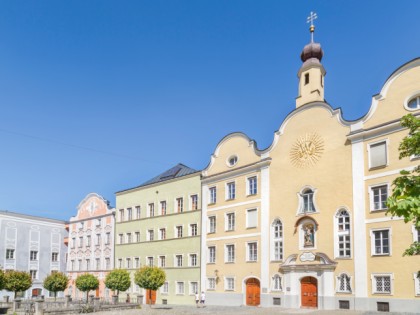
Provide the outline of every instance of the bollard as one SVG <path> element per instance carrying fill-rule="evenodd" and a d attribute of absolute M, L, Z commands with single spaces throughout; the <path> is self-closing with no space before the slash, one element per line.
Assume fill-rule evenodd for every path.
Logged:
<path fill-rule="evenodd" d="M 65 298 L 65 302 L 64 307 L 67 308 L 68 308 L 71 300 L 71 296 L 70 295 L 66 295 Z"/>
<path fill-rule="evenodd" d="M 112 304 L 114 305 L 118 304 L 118 300 L 119 296 L 117 295 L 113 295 L 112 298 Z"/>
<path fill-rule="evenodd" d="M 44 315 L 44 299 L 37 299 L 35 302 L 35 315 Z"/>

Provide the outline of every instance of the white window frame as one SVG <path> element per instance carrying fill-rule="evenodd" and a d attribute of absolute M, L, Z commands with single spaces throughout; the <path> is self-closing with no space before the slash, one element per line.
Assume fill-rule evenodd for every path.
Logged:
<path fill-rule="evenodd" d="M 271 261 L 283 261 L 284 257 L 284 245 L 283 236 L 284 232 L 283 227 L 283 222 L 279 218 L 275 218 L 270 226 L 271 232 Z M 278 220 L 280 223 L 281 228 L 279 234 L 280 232 L 280 237 L 276 237 L 275 224 Z M 280 252 L 280 257 L 276 257 L 276 251 L 275 249 L 276 243 L 280 243 L 281 247 Z"/>
<path fill-rule="evenodd" d="M 371 276 L 372 294 L 378 295 L 376 294 L 383 295 L 393 295 L 394 283 L 394 274 L 392 273 L 372 273 Z M 383 292 L 377 291 L 376 280 L 377 277 L 389 277 L 390 279 L 390 292 Z"/>
<path fill-rule="evenodd" d="M 420 242 L 420 228 L 418 229 L 414 226 L 416 225 L 412 225 L 412 232 L 413 238 L 413 242 Z"/>
<path fill-rule="evenodd" d="M 229 213 L 225 213 L 225 231 L 233 231 L 235 230 L 236 220 L 236 216 L 235 212 L 227 212 Z"/>
<path fill-rule="evenodd" d="M 178 225 L 176 226 L 175 227 L 175 233 L 174 231 L 175 238 L 183 238 L 184 236 L 184 230 L 183 225 Z M 179 230 L 181 233 L 179 234 Z M 179 236 L 180 234 L 182 235 L 180 236 Z"/>
<path fill-rule="evenodd" d="M 183 281 L 177 281 L 175 282 L 176 290 L 176 295 L 185 295 L 185 282 Z M 179 284 L 182 284 L 182 292 L 180 292 L 179 287 L 180 289 Z"/>
<path fill-rule="evenodd" d="M 169 294 L 169 282 L 167 281 L 166 280 L 160 289 L 160 293 L 164 295 L 165 295 Z"/>
<path fill-rule="evenodd" d="M 378 228 L 372 229 L 370 230 L 371 244 L 371 256 L 392 256 L 392 231 L 391 227 L 384 227 L 382 228 Z M 375 232 L 379 232 L 382 231 L 388 231 L 388 242 L 389 252 L 387 253 L 383 253 L 383 246 L 381 243 L 381 249 L 382 247 L 381 253 L 376 253 L 375 248 Z"/>
<path fill-rule="evenodd" d="M 216 215 L 211 215 L 213 216 L 208 216 L 208 228 L 209 234 L 212 234 L 217 232 L 217 220 Z M 213 230 L 212 226 L 213 228 L 212 221 L 214 217 L 214 230 Z"/>
<path fill-rule="evenodd" d="M 317 189 L 311 186 L 307 185 L 306 185 L 297 193 L 298 199 L 298 207 L 296 213 L 298 215 L 305 215 L 309 213 L 311 214 L 315 213 L 319 213 L 318 209 L 319 209 L 316 202 Z M 315 211 L 305 211 L 305 204 L 304 199 L 306 194 L 308 190 L 312 190 L 312 203 L 314 210 Z"/>
<path fill-rule="evenodd" d="M 254 196 L 258 194 L 258 177 L 257 175 L 253 175 L 246 178 L 246 196 Z M 251 179 L 254 179 L 255 177 L 255 193 L 251 193 Z"/>
<path fill-rule="evenodd" d="M 174 201 L 175 207 L 176 210 L 173 212 L 178 213 L 183 213 L 185 209 L 184 209 L 185 207 L 184 202 L 184 198 L 182 197 L 179 197 L 175 198 L 175 203 Z"/>
<path fill-rule="evenodd" d="M 161 268 L 166 268 L 166 264 L 167 258 L 166 260 L 166 255 L 159 255 L 158 258 L 158 266 Z M 165 263 L 163 264 L 162 265 L 162 260 Z"/>
<path fill-rule="evenodd" d="M 7 247 L 5 256 L 7 260 L 14 260 L 15 258 L 15 254 L 16 250 L 12 248 L 8 248 Z"/>
<path fill-rule="evenodd" d="M 352 280 L 353 280 L 351 275 L 349 273 L 345 272 L 341 272 L 341 273 L 337 275 L 336 280 L 336 292 L 339 293 L 346 293 L 351 294 L 353 291 Z M 341 281 L 343 276 L 345 276 L 348 278 L 348 282 L 350 287 L 350 290 L 341 290 Z"/>
<path fill-rule="evenodd" d="M 154 217 L 156 215 L 155 211 L 155 209 L 156 211 L 154 202 L 150 202 L 149 204 L 148 202 L 147 208 L 148 212 L 147 210 L 147 216 L 150 217 Z"/>
<path fill-rule="evenodd" d="M 138 269 L 138 267 L 139 269 L 141 265 L 140 261 L 140 257 L 134 257 L 134 262 L 133 264 L 134 268 Z"/>
<path fill-rule="evenodd" d="M 189 209 L 190 211 L 194 211 L 199 209 L 199 201 L 198 194 L 191 194 L 189 197 L 190 204 L 189 205 Z M 194 210 L 193 204 L 194 206 L 194 196 L 196 199 L 196 206 Z"/>
<path fill-rule="evenodd" d="M 167 230 L 165 226 L 164 228 L 160 228 L 159 231 L 159 240 L 165 240 L 167 237 Z"/>
<path fill-rule="evenodd" d="M 196 281 L 189 281 L 189 295 L 194 295 L 199 293 L 199 289 L 198 282 Z M 194 287 L 195 285 L 196 289 L 194 291 Z"/>
<path fill-rule="evenodd" d="M 246 262 L 258 262 L 259 246 L 258 241 L 248 241 L 250 242 L 246 242 L 245 247 L 246 245 Z M 250 245 L 252 244 L 256 244 L 256 259 L 250 259 L 251 257 L 250 249 L 251 249 Z"/>
<path fill-rule="evenodd" d="M 246 227 L 247 229 L 258 228 L 259 224 L 259 213 L 258 208 L 251 208 L 246 210 Z M 255 227 L 253 224 L 251 227 L 249 220 L 249 212 L 253 212 L 251 211 L 256 211 L 256 219 L 257 221 Z"/>
<path fill-rule="evenodd" d="M 387 197 L 386 200 L 390 195 L 390 184 L 387 182 L 383 182 L 385 183 L 380 183 L 372 185 L 369 186 L 369 192 L 370 208 L 370 212 L 374 212 L 383 211 L 388 209 L 387 207 L 378 209 L 375 209 L 374 202 L 374 190 L 386 186 L 387 193 Z"/>
<path fill-rule="evenodd" d="M 146 259 L 146 266 L 153 267 L 155 265 L 154 258 L 153 256 L 147 256 Z"/>
<path fill-rule="evenodd" d="M 198 225 L 197 223 L 193 223 L 189 225 L 189 236 L 198 236 Z M 195 234 L 193 233 L 194 231 L 195 229 Z"/>
<path fill-rule="evenodd" d="M 159 211 L 160 215 L 167 215 L 167 201 L 165 200 L 161 200 L 159 203 Z"/>
<path fill-rule="evenodd" d="M 235 291 L 236 284 L 236 280 L 234 276 L 225 276 L 224 279 L 224 290 L 227 291 Z M 230 282 L 231 279 L 232 281 L 232 287 L 229 286 Z"/>
<path fill-rule="evenodd" d="M 279 292 L 283 291 L 283 287 L 282 283 L 283 279 L 281 275 L 275 273 L 271 279 L 272 285 L 271 284 L 272 291 Z M 278 284 L 279 284 L 279 288 L 276 288 L 276 283 L 277 283 L 276 279 L 279 279 Z"/>
<path fill-rule="evenodd" d="M 147 232 L 147 240 L 149 241 L 153 241 L 155 240 L 154 229 L 148 229 Z"/>
<path fill-rule="evenodd" d="M 175 254 L 174 257 L 174 267 L 179 268 L 184 267 L 184 255 L 182 254 Z M 179 257 L 181 257 L 181 266 L 180 264 Z"/>
<path fill-rule="evenodd" d="M 207 290 L 212 291 L 216 290 L 216 277 L 207 277 L 207 283 L 206 281 L 207 287 L 206 285 L 207 289 Z"/>
<path fill-rule="evenodd" d="M 420 296 L 420 280 L 417 276 L 417 272 L 412 274 L 414 275 L 413 276 L 415 288 L 415 294 L 416 296 Z"/>
<path fill-rule="evenodd" d="M 136 212 L 136 219 L 140 219 L 141 217 L 141 208 L 140 206 L 136 206 L 135 208 Z"/>
<path fill-rule="evenodd" d="M 353 257 L 352 243 L 352 217 L 350 211 L 345 207 L 339 207 L 336 212 L 333 218 L 334 230 L 334 254 L 335 258 L 340 259 L 349 259 Z M 340 236 L 344 237 L 349 237 L 349 241 L 350 243 L 349 245 L 350 255 L 340 255 Z M 346 211 L 348 215 L 348 217 L 349 223 L 348 221 L 349 229 L 347 230 L 340 230 L 339 227 L 339 219 L 340 221 L 342 211 Z M 348 249 L 344 249 L 345 252 Z"/>
<path fill-rule="evenodd" d="M 230 181 L 225 184 L 225 200 L 235 200 L 236 198 L 236 181 Z M 229 189 L 229 188 L 231 184 L 233 185 L 233 188 L 232 193 Z M 232 197 L 234 198 L 231 198 Z"/>
<path fill-rule="evenodd" d="M 209 197 L 208 204 L 215 204 L 217 201 L 217 187 L 215 186 L 211 186 L 213 187 L 209 187 Z"/>
<path fill-rule="evenodd" d="M 236 255 L 236 248 L 235 244 L 225 244 L 225 257 L 224 262 L 227 263 L 235 263 Z M 229 248 L 232 248 L 233 250 L 232 255 L 230 255 Z"/>
<path fill-rule="evenodd" d="M 382 139 L 374 142 L 371 142 L 367 144 L 368 156 L 368 164 L 369 170 L 374 169 L 386 167 L 389 165 L 389 140 L 387 137 L 386 139 Z M 371 161 L 371 146 L 377 145 L 384 142 L 385 142 L 386 157 L 386 161 L 385 165 L 375 166 L 373 168 Z"/>
<path fill-rule="evenodd" d="M 217 263 L 216 262 L 217 257 L 216 250 L 216 246 L 214 245 L 210 246 L 207 247 L 208 257 L 208 262 L 206 263 L 211 264 Z M 215 257 L 212 257 L 211 252 L 211 248 L 214 248 L 214 254 L 213 256 Z"/>
<path fill-rule="evenodd" d="M 188 262 L 188 266 L 191 267 L 197 267 L 198 265 L 198 257 L 197 253 L 191 253 L 190 255 L 189 253 Z M 195 255 L 195 264 L 193 264 L 193 258 Z"/>
<path fill-rule="evenodd" d="M 404 100 L 404 108 L 409 111 L 414 112 L 412 111 L 416 111 L 420 109 L 420 90 L 417 90 L 417 91 L 413 93 Z M 417 108 L 412 108 L 408 107 L 408 103 L 413 99 L 417 99 Z"/>

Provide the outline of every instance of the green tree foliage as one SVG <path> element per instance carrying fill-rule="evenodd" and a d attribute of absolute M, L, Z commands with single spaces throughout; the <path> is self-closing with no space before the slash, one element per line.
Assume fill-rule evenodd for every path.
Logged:
<path fill-rule="evenodd" d="M 79 276 L 78 276 L 75 283 L 77 288 L 81 291 L 86 293 L 86 301 L 88 301 L 88 299 L 89 291 L 98 289 L 99 285 L 99 281 L 94 275 L 90 274 L 84 274 Z"/>
<path fill-rule="evenodd" d="M 69 279 L 68 278 L 64 273 L 58 272 L 56 272 L 49 275 L 45 278 L 43 283 L 43 287 L 49 291 L 54 293 L 54 300 L 56 300 L 57 292 L 59 292 L 63 291 L 67 288 Z"/>
<path fill-rule="evenodd" d="M 5 283 L 5 278 L 4 271 L 0 269 L 0 291 L 4 289 Z"/>
<path fill-rule="evenodd" d="M 393 190 L 392 195 L 388 198 L 387 203 L 388 210 L 387 214 L 394 216 L 402 217 L 406 223 L 413 222 L 417 229 L 420 229 L 420 164 L 411 171 L 404 170 L 400 172 L 400 176 L 393 181 Z M 408 128 L 409 132 L 403 139 L 399 146 L 400 156 L 399 154 L 399 159 L 408 158 L 412 156 L 420 156 L 420 118 L 414 116 L 410 114 L 401 118 L 401 126 Z M 402 254 L 411 256 L 416 255 L 420 255 L 420 242 L 415 242 Z"/>
<path fill-rule="evenodd" d="M 15 299 L 18 292 L 23 292 L 29 289 L 32 285 L 32 280 L 30 275 L 28 272 L 20 271 L 10 270 L 5 272 L 4 277 L 5 283 L 4 287 L 7 291 L 14 292 L 14 297 Z"/>
<path fill-rule="evenodd" d="M 164 283 L 166 279 L 166 275 L 164 271 L 157 267 L 150 267 L 146 266 L 136 271 L 135 276 L 134 282 L 140 287 L 149 290 L 149 300 L 151 305 L 152 292 L 150 291 L 155 291 L 159 289 Z"/>
<path fill-rule="evenodd" d="M 116 293 L 118 296 L 120 291 L 125 291 L 129 288 L 131 284 L 130 275 L 128 271 L 126 270 L 120 269 L 116 269 L 112 271 L 106 276 L 105 282 L 105 286 L 110 289 L 118 292 Z"/>

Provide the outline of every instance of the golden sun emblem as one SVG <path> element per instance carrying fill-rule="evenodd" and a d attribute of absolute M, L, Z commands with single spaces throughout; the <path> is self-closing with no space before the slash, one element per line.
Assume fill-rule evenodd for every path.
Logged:
<path fill-rule="evenodd" d="M 306 134 L 297 139 L 297 141 L 293 144 L 291 149 L 290 154 L 291 161 L 293 165 L 299 168 L 304 168 L 309 167 L 315 165 L 320 158 L 323 152 L 324 148 L 324 144 L 323 140 L 320 136 L 315 133 L 310 134 Z"/>

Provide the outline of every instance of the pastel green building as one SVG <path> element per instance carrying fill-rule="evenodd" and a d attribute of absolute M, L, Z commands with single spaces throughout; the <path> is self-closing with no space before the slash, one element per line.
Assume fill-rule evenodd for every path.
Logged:
<path fill-rule="evenodd" d="M 129 270 L 133 276 L 134 272 L 142 266 L 157 266 L 162 268 L 166 273 L 167 280 L 153 298 L 157 304 L 195 304 L 195 293 L 200 290 L 200 271 L 201 199 L 200 195 L 201 185 L 200 179 L 201 173 L 182 164 L 181 163 L 137 187 L 117 192 L 116 197 L 116 226 L 115 267 Z M 133 283 L 128 292 L 130 295 L 143 294 L 147 303 L 149 295 Z"/>

